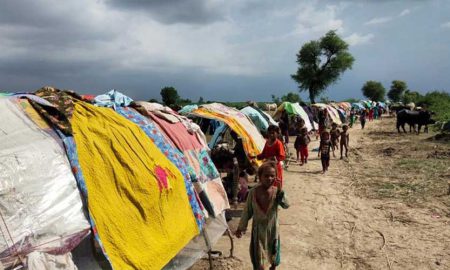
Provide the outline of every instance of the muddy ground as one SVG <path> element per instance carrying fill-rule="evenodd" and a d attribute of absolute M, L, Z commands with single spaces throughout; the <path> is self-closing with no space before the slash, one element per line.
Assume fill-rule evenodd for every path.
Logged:
<path fill-rule="evenodd" d="M 280 269 L 450 269 L 450 199 L 449 193 L 450 169 L 450 146 L 448 142 L 438 142 L 429 138 L 434 134 L 397 134 L 395 127 L 395 119 L 387 118 L 380 121 L 369 122 L 363 131 L 358 125 L 350 130 L 350 150 L 348 159 L 332 158 L 329 171 L 325 175 L 321 174 L 321 166 L 316 152 L 310 151 L 310 162 L 304 166 L 291 163 L 285 174 L 285 189 L 291 204 L 289 209 L 280 211 L 280 224 L 282 249 Z M 234 239 L 234 258 L 228 259 L 230 243 L 227 237 L 223 237 L 213 248 L 223 252 L 223 256 L 214 261 L 214 269 L 252 269 L 248 251 L 250 233 L 239 239 Z M 208 269 L 208 262 L 202 259 L 192 269 Z M 231 230 L 235 231 L 238 217 L 229 223 Z M 318 141 L 312 140 L 310 150 L 318 146 Z"/>

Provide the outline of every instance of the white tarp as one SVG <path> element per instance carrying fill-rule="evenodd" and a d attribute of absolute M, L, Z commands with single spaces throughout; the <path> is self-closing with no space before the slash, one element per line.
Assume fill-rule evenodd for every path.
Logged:
<path fill-rule="evenodd" d="M 49 252 L 56 254 L 64 254 L 79 243 L 89 232 L 90 225 L 83 214 L 81 197 L 64 150 L 60 144 L 48 133 L 35 125 L 17 105 L 14 101 L 7 98 L 0 98 L 0 213 L 2 218 L 0 222 L 0 229 L 3 236 L 0 240 L 0 261 L 6 266 L 17 259 L 15 255 L 20 252 L 23 256 L 34 251 Z"/>

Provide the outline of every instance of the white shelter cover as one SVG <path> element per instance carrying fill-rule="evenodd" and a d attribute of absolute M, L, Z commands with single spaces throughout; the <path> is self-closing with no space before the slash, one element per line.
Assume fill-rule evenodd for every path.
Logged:
<path fill-rule="evenodd" d="M 66 253 L 80 242 L 89 232 L 90 225 L 84 215 L 82 202 L 78 188 L 63 148 L 50 134 L 40 128 L 19 108 L 14 100 L 9 98 L 0 98 L 0 211 L 2 219 L 0 221 L 0 229 L 3 236 L 0 240 L 0 260 L 5 266 L 10 265 L 16 258 L 17 254 L 26 255 L 34 251 L 49 252 L 53 254 L 62 254 Z"/>

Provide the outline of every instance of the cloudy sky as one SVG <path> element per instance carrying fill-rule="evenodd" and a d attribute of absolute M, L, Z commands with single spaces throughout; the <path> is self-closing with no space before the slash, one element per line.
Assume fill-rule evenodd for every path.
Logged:
<path fill-rule="evenodd" d="M 81 93 L 100 94 L 114 88 L 136 99 L 160 98 L 160 89 L 165 86 L 174 86 L 181 96 L 196 101 L 201 95 L 206 100 L 237 101 L 252 100 L 269 101 L 272 93 L 279 96 L 299 89 L 290 77 L 297 69 L 296 54 L 304 43 L 321 37 L 332 28 L 348 43 L 355 60 L 352 70 L 347 71 L 338 82 L 327 89 L 325 95 L 336 100 L 361 97 L 361 87 L 368 80 L 380 81 L 388 89 L 392 80 L 404 80 L 412 90 L 423 92 L 434 90 L 450 91 L 450 1 L 446 0 L 350 0 L 344 1 L 306 0 L 95 0 L 0 0 L 0 90 L 5 91 L 33 91 L 48 84 L 63 89 L 72 89 Z"/>

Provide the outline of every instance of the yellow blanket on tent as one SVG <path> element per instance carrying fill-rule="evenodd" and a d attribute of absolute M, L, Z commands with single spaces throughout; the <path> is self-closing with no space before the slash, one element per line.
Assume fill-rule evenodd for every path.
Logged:
<path fill-rule="evenodd" d="M 75 110 L 71 121 L 78 152 L 80 165 L 85 179 L 88 195 L 88 207 L 97 229 L 100 239 L 114 269 L 160 269 L 184 247 L 199 232 L 188 199 L 182 174 L 177 169 L 138 126 L 110 109 L 97 107 L 83 102 L 75 103 Z"/>
<path fill-rule="evenodd" d="M 239 111 L 225 106 L 217 103 L 208 104 L 193 111 L 191 114 L 211 119 L 215 119 L 221 121 L 225 123 L 242 139 L 244 150 L 248 156 L 255 156 L 261 153 L 263 149 L 265 144 L 265 140 L 255 126 L 248 117 Z M 254 161 L 258 166 L 262 164 L 262 161 L 254 160 Z"/>

